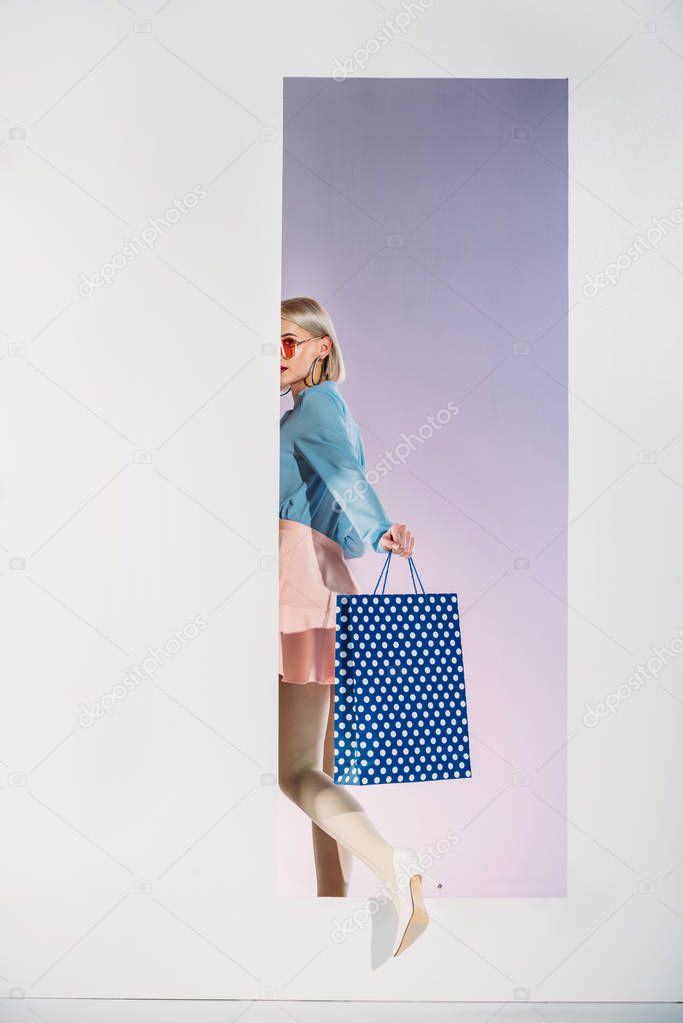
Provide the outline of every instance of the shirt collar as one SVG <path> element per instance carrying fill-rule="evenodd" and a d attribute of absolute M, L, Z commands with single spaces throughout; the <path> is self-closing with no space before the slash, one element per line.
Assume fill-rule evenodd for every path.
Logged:
<path fill-rule="evenodd" d="M 333 390 L 337 390 L 337 385 L 335 381 L 331 380 L 325 380 L 313 386 L 306 387 L 300 391 L 295 400 L 294 404 L 297 405 L 300 401 L 303 395 L 319 387 L 325 387 Z"/>

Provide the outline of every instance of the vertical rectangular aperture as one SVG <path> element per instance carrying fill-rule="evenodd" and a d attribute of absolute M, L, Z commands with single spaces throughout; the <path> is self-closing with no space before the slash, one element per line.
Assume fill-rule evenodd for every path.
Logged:
<path fill-rule="evenodd" d="M 392 520 L 407 524 L 417 537 L 414 558 L 428 592 L 457 592 L 460 602 L 474 772 L 466 781 L 394 786 L 354 793 L 390 843 L 432 849 L 435 873 L 447 883 L 437 896 L 559 896 L 566 895 L 567 585 L 568 396 L 567 385 L 567 79 L 359 79 L 287 78 L 284 82 L 283 229 L 282 297 L 312 296 L 332 315 L 346 364 L 346 379 L 339 387 L 363 434 L 368 474 Z M 282 795 L 279 826 L 281 895 L 315 894 L 310 822 Z M 372 552 L 349 563 L 363 590 L 372 590 L 384 559 Z M 356 859 L 349 894 L 366 895 L 376 891 L 374 876 Z M 393 559 L 391 589 L 411 589 L 407 563 Z"/>

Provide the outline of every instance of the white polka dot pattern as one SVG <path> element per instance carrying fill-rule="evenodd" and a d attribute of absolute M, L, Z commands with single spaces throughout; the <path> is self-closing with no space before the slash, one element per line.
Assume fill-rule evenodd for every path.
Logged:
<path fill-rule="evenodd" d="M 336 611 L 334 738 L 334 783 L 344 785 L 363 785 L 416 782 L 469 778 L 471 774 L 466 696 L 457 594 L 396 594 L 337 595 Z"/>

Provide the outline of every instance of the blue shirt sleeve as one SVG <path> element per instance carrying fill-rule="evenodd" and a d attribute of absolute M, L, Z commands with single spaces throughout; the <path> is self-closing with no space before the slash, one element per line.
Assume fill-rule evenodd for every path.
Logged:
<path fill-rule="evenodd" d="M 344 512 L 363 543 L 369 544 L 376 553 L 387 553 L 379 541 L 392 524 L 378 496 L 366 477 L 364 466 L 357 456 L 346 426 L 344 409 L 336 396 L 328 391 L 313 389 L 302 396 L 300 409 L 298 413 L 301 429 L 294 441 L 294 447 L 321 479 L 334 498 L 338 508 Z"/>

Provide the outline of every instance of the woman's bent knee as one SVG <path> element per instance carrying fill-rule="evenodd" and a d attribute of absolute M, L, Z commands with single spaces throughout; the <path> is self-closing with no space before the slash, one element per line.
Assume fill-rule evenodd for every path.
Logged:
<path fill-rule="evenodd" d="M 296 774 L 281 774 L 278 779 L 278 785 L 281 792 L 289 799 L 293 802 L 298 803 L 297 796 L 299 789 L 299 782 Z"/>
<path fill-rule="evenodd" d="M 285 796 L 297 805 L 301 804 L 301 796 L 306 776 L 313 768 L 307 767 L 296 771 L 290 771 L 280 774 L 278 781 L 278 786 Z"/>

